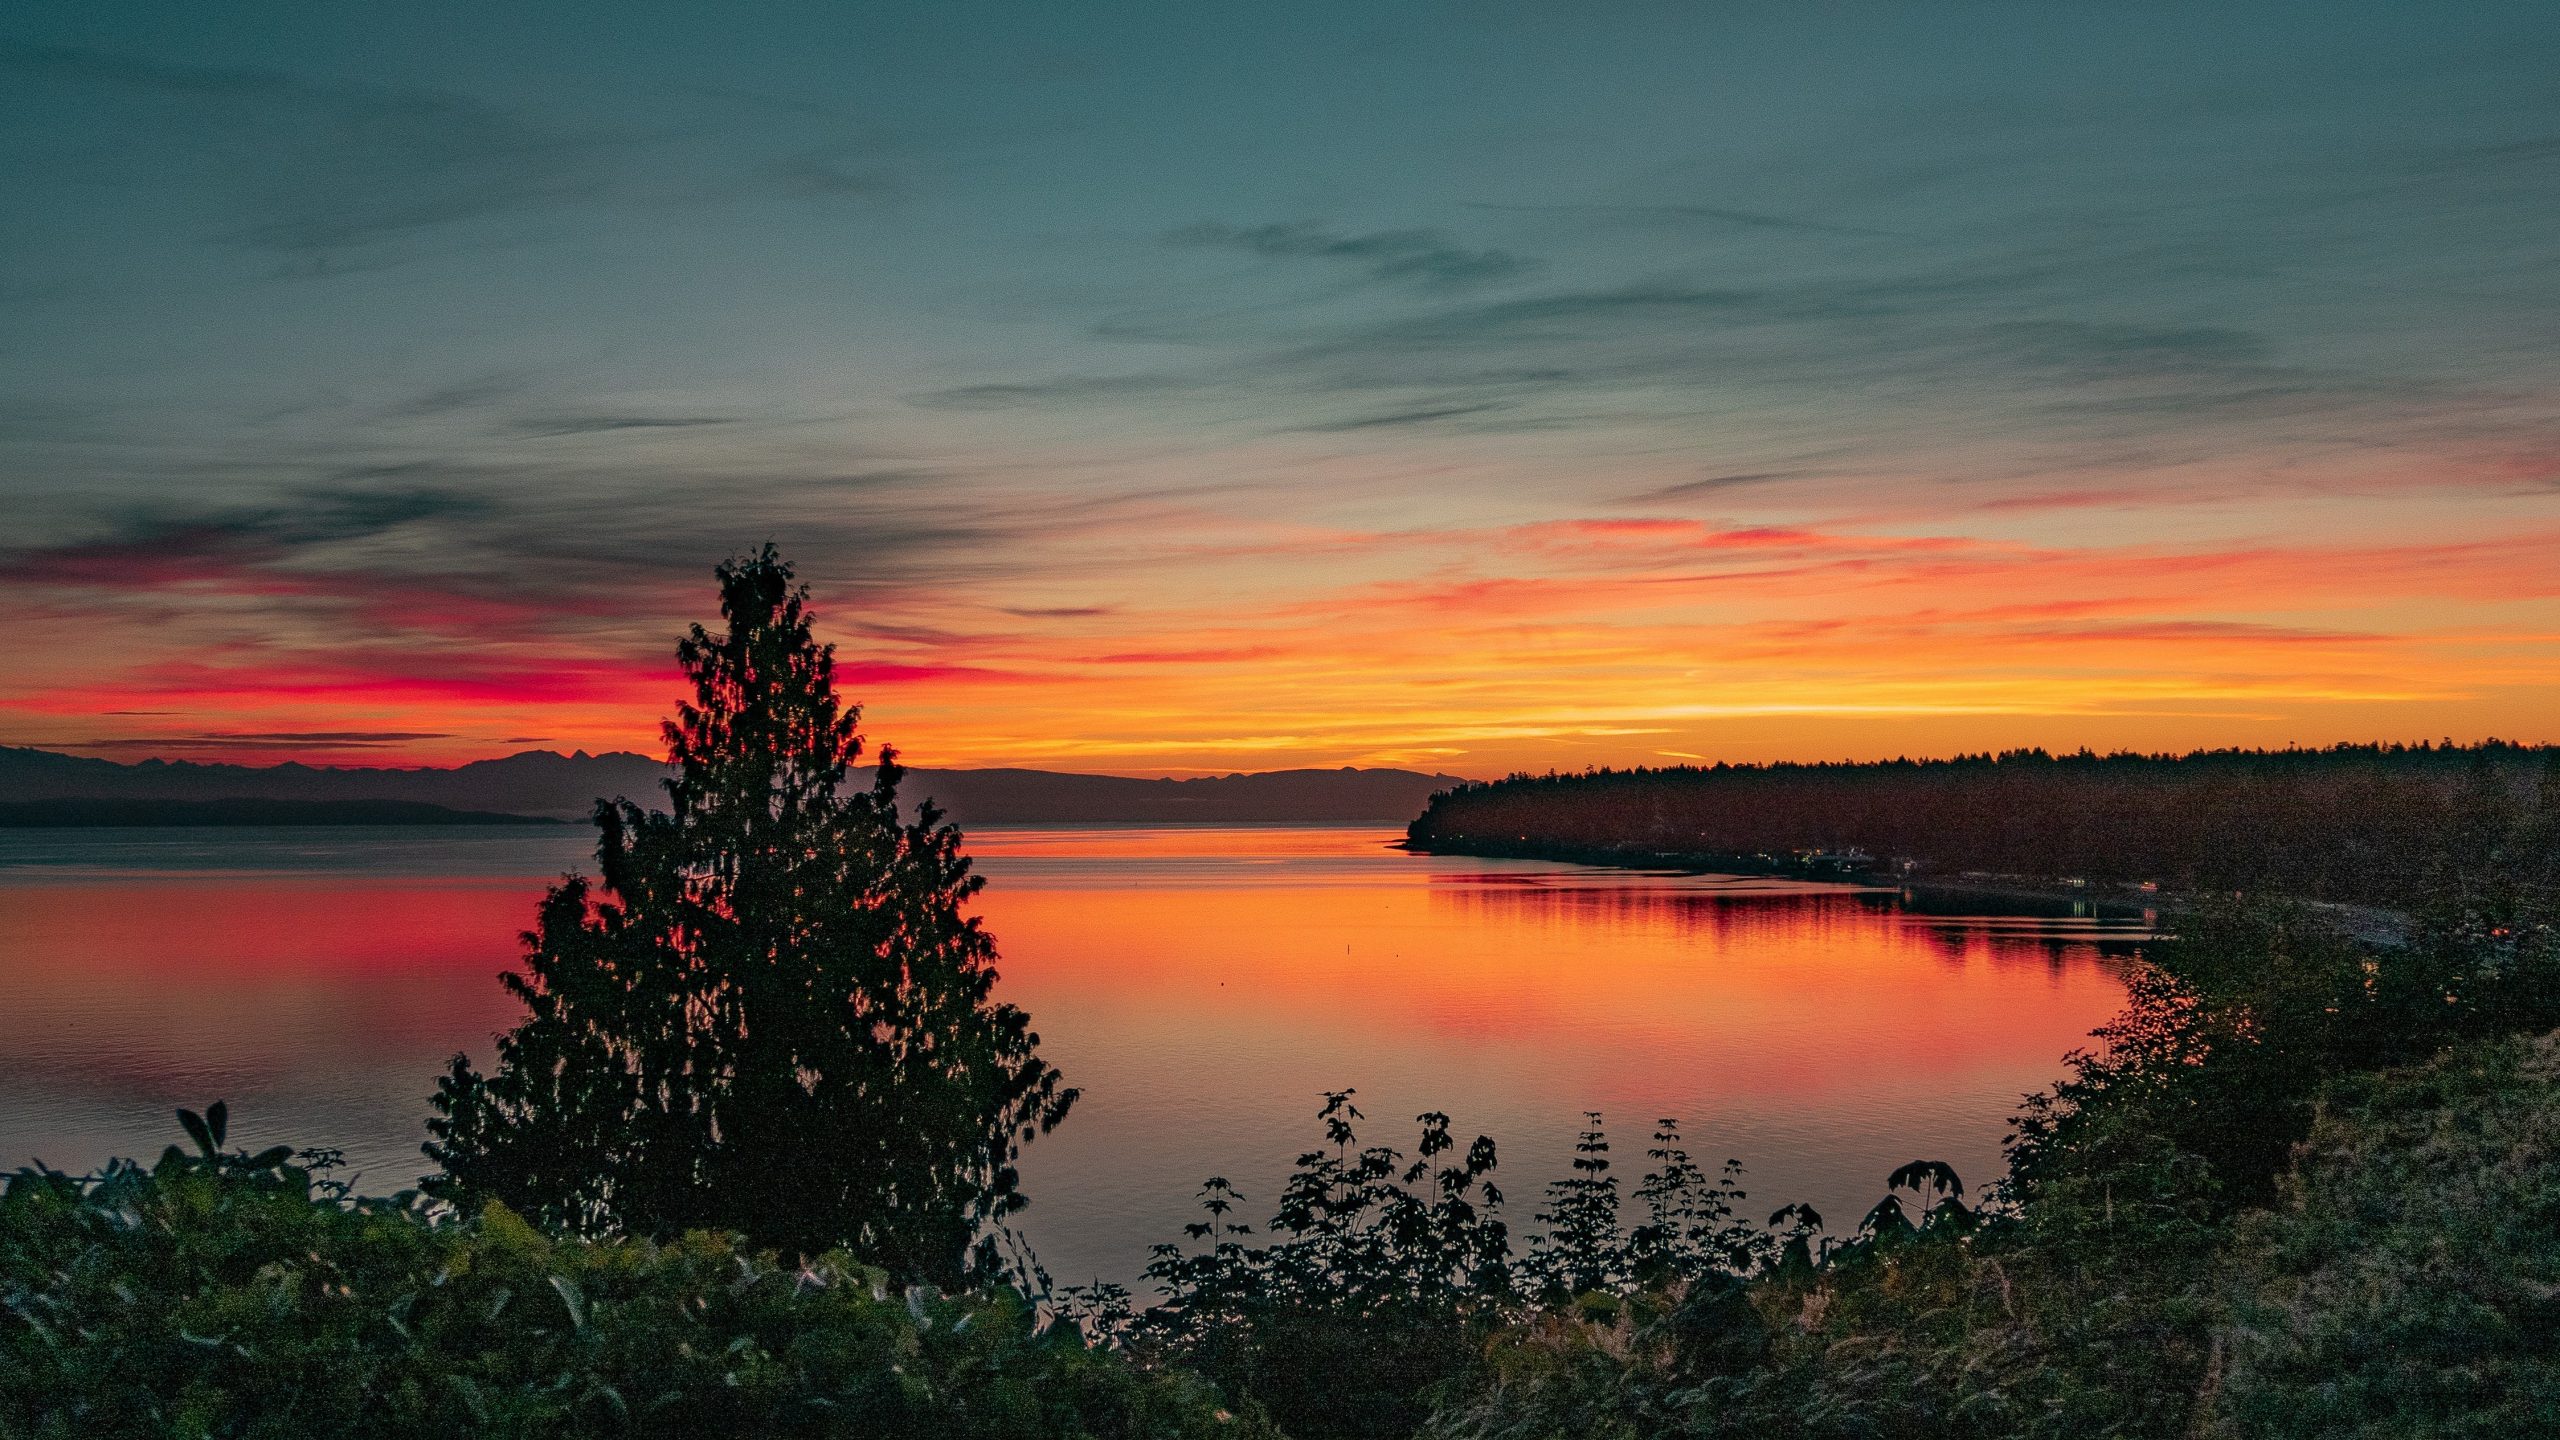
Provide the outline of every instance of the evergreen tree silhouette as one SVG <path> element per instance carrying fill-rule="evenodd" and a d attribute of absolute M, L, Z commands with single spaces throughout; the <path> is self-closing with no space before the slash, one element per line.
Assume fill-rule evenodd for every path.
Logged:
<path fill-rule="evenodd" d="M 677 651 L 695 695 L 664 728 L 673 767 L 667 814 L 619 801 L 598 803 L 600 889 L 572 873 L 547 893 L 521 969 L 503 978 L 530 1013 L 499 1045 L 495 1072 L 482 1076 L 459 1054 L 439 1084 L 426 1152 L 442 1169 L 427 1190 L 467 1204 L 497 1198 L 537 1223 L 585 1235 L 728 1229 L 797 1255 L 841 1245 L 905 1278 L 950 1286 L 997 1273 L 996 1227 L 1025 1203 L 1014 1168 L 1021 1146 L 1059 1123 L 1077 1095 L 1043 1059 L 1025 1013 L 993 999 L 995 947 L 962 905 L 979 887 L 956 831 L 928 801 L 912 824 L 901 820 L 895 752 L 884 745 L 868 792 L 843 786 L 862 749 L 858 708 L 837 698 L 831 647 L 813 640 L 805 590 L 770 546 L 718 568 L 725 634 L 694 626 Z"/>

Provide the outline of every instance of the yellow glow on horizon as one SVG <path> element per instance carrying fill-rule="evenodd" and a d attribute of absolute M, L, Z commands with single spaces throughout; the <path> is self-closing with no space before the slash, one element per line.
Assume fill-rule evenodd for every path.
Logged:
<path fill-rule="evenodd" d="M 2399 532 L 2368 515 L 2355 525 L 2171 545 L 2122 541 L 2139 526 L 2031 540 L 1954 517 L 1927 534 L 1840 523 L 1733 523 L 1669 517 L 1586 517 L 1407 531 L 1251 526 L 1130 558 L 1142 536 L 1110 536 L 1074 590 L 1109 603 L 1065 605 L 1052 575 L 861 600 L 834 593 L 823 556 L 803 557 L 848 695 L 866 706 L 866 732 L 918 766 L 1026 766 L 1149 773 L 1394 764 L 1478 774 L 1666 758 L 1810 759 L 2040 746 L 2163 749 L 2381 738 L 2560 739 L 2560 524 L 2512 524 L 2461 532 L 2421 506 Z M 482 615 L 447 624 L 426 604 L 400 618 L 407 644 L 351 647 L 321 627 L 253 634 L 249 588 L 190 578 L 185 593 L 96 615 L 108 644 L 38 656 L 0 697 L 0 735 L 17 744 L 123 743 L 93 753 L 148 754 L 155 734 L 206 736 L 164 754 L 340 763 L 446 763 L 530 747 L 651 750 L 681 687 L 663 640 L 700 596 L 651 596 L 669 615 L 624 615 L 576 634 L 484 637 Z"/>

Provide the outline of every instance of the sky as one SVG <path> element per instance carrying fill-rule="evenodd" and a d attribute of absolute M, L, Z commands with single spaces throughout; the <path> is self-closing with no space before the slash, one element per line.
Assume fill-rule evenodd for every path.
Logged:
<path fill-rule="evenodd" d="M 1164 4 L 18 4 L 0 14 L 0 546 L 0 740 L 105 756 L 438 765 L 530 748 L 649 749 L 680 690 L 672 639 L 713 609 L 712 565 L 771 539 L 800 567 L 870 733 L 918 764 L 1183 774 L 1358 764 L 1480 775 L 1604 764 L 2497 737 L 2560 742 L 2560 6 L 2458 4 Z"/>

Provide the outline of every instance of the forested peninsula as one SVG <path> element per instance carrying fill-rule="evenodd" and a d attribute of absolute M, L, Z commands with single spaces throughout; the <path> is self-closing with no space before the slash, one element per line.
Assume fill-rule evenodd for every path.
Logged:
<path fill-rule="evenodd" d="M 1407 847 L 1425 852 L 1895 880 L 2015 879 L 2177 893 L 2274 892 L 2296 899 L 2412 909 L 2431 894 L 2433 877 L 2482 864 L 2493 851 L 2549 856 L 2560 849 L 2560 747 L 2481 743 L 2359 744 L 2313 749 L 2197 751 L 2179 755 L 2018 750 L 1923 760 L 1616 769 L 1515 776 L 1440 792 L 1408 829 Z"/>

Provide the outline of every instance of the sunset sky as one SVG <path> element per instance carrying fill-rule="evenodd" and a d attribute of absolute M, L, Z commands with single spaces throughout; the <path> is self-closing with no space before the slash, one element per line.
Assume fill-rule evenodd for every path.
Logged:
<path fill-rule="evenodd" d="M 1095 4 L 576 5 L 53 4 L 0 11 L 0 389 L 0 741 L 111 756 L 443 764 L 528 748 L 649 749 L 677 690 L 672 637 L 711 607 L 710 566 L 770 538 L 802 567 L 868 724 L 915 762 L 1176 774 L 1361 763 L 1471 774 L 1627 762 L 2560 735 L 2560 6 L 2550 5 Z"/>

